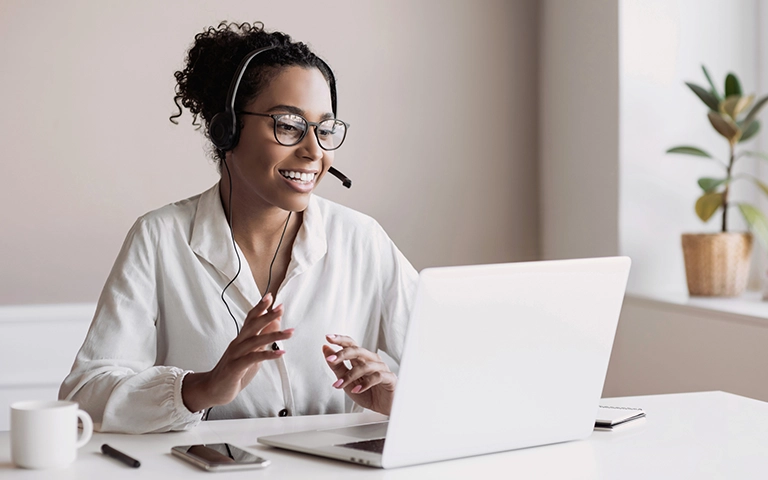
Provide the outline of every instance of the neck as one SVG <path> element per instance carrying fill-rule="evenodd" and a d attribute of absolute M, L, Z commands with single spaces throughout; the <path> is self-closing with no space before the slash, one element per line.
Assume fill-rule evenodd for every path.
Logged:
<path fill-rule="evenodd" d="M 238 186 L 234 186 L 231 198 L 228 179 L 224 175 L 220 181 L 220 196 L 224 212 L 231 224 L 237 244 L 244 250 L 249 250 L 257 253 L 274 252 L 285 229 L 285 236 L 283 244 L 291 244 L 301 224 L 303 216 L 301 212 L 295 212 L 289 217 L 289 212 L 273 205 L 268 205 L 261 199 L 247 199 L 238 194 Z"/>

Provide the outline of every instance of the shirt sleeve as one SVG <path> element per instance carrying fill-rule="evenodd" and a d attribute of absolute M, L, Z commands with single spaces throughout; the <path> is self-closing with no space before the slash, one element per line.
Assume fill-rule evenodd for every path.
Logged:
<path fill-rule="evenodd" d="M 418 273 L 378 224 L 379 261 L 380 297 L 381 312 L 379 338 L 377 348 L 387 353 L 395 362 L 400 363 L 404 345 L 406 331 L 415 296 L 418 279 Z"/>
<path fill-rule="evenodd" d="M 189 372 L 175 367 L 156 365 L 157 338 L 156 323 L 158 315 L 157 286 L 158 280 L 157 243 L 146 218 L 142 216 L 129 232 L 99 299 L 94 317 L 84 342 L 76 357 L 71 372 L 61 385 L 58 398 L 79 402 L 80 407 L 91 415 L 96 429 L 103 432 L 144 433 L 186 429 L 199 423 L 203 412 L 190 412 L 182 402 L 181 391 L 184 376 Z"/>

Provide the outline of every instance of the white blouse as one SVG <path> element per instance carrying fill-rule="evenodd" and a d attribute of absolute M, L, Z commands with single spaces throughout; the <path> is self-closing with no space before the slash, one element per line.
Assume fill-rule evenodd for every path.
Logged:
<path fill-rule="evenodd" d="M 88 334 L 59 393 L 59 398 L 75 401 L 92 416 L 97 430 L 108 432 L 143 433 L 185 429 L 200 423 L 203 412 L 190 412 L 182 402 L 181 384 L 188 372 L 211 370 L 238 332 L 220 297 L 222 290 L 234 275 L 238 266 L 217 185 L 199 195 L 161 208 L 139 218 L 128 234 L 102 292 Z M 314 195 L 303 215 L 303 222 L 295 240 L 286 276 L 275 297 L 275 305 L 283 303 L 285 307 L 281 328 L 296 328 L 292 338 L 279 345 L 287 353 L 277 360 L 265 361 L 251 383 L 230 404 L 213 407 L 209 419 L 338 413 L 361 410 L 343 391 L 332 388 L 335 378 L 321 351 L 327 333 L 347 334 L 371 352 L 381 349 L 399 363 L 418 276 L 375 219 Z M 261 296 L 240 247 L 241 273 L 226 292 L 226 298 L 239 325 Z"/>

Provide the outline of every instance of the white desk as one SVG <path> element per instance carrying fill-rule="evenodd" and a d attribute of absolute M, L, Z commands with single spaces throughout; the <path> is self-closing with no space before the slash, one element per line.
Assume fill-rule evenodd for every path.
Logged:
<path fill-rule="evenodd" d="M 327 428 L 379 419 L 379 415 L 372 413 L 359 414 L 218 421 L 205 422 L 192 431 L 146 435 L 95 434 L 90 443 L 80 450 L 78 460 L 67 469 L 40 471 L 15 469 L 10 462 L 9 432 L 0 432 L 0 479 L 139 479 L 205 478 L 282 479 L 305 478 L 334 480 L 377 478 L 400 479 L 573 478 L 633 479 L 668 478 L 765 478 L 768 473 L 768 403 L 721 392 L 628 397 L 603 400 L 602 404 L 643 407 L 648 417 L 613 432 L 596 431 L 587 440 L 391 470 L 381 470 L 275 449 L 257 444 L 258 436 L 316 428 Z M 273 464 L 264 470 L 218 473 L 207 473 L 170 455 L 170 447 L 177 445 L 224 442 L 242 446 L 271 460 Z M 140 469 L 132 469 L 101 454 L 99 448 L 104 442 L 142 461 Z"/>

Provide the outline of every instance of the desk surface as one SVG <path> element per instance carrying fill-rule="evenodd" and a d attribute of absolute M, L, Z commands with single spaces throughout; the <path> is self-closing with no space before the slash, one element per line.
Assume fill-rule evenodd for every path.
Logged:
<path fill-rule="evenodd" d="M 95 434 L 89 444 L 81 449 L 77 461 L 66 469 L 34 471 L 14 468 L 10 461 L 9 432 L 0 432 L 0 477 L 4 479 L 70 479 L 107 478 L 111 480 L 130 479 L 212 478 L 289 479 L 295 478 L 342 479 L 386 478 L 391 479 L 458 478 L 595 478 L 616 479 L 681 478 L 762 478 L 768 470 L 768 403 L 721 392 L 697 393 L 628 397 L 602 400 L 603 405 L 637 406 L 645 409 L 648 417 L 611 432 L 596 431 L 586 440 L 391 470 L 381 470 L 275 449 L 258 444 L 256 440 L 259 436 L 318 428 L 328 428 L 380 419 L 379 415 L 368 412 L 359 414 L 232 420 L 204 422 L 191 431 L 143 435 Z M 243 447 L 271 460 L 273 465 L 263 470 L 217 473 L 207 473 L 170 455 L 171 446 L 199 443 L 213 443 L 225 441 Z M 104 456 L 99 449 L 104 442 L 142 461 L 141 469 L 132 469 Z"/>

